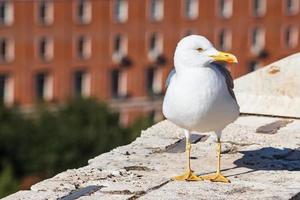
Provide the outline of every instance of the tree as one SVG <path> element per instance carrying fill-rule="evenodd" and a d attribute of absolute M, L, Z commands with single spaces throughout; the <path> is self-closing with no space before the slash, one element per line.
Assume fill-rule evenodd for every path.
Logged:
<path fill-rule="evenodd" d="M 55 111 L 51 111 L 45 106 L 40 106 L 37 112 L 25 115 L 16 108 L 8 108 L 0 107 L 0 165 L 0 188 L 7 188 L 0 191 L 0 197 L 17 189 L 16 183 L 27 177 L 46 178 L 54 175 L 69 168 L 76 168 L 86 165 L 88 160 L 117 146 L 126 144 L 134 140 L 140 133 L 141 128 L 145 128 L 151 125 L 152 121 L 145 118 L 139 120 L 128 128 L 122 127 L 119 123 L 119 115 L 108 108 L 106 104 L 90 99 L 74 99 L 69 102 L 56 108 Z"/>
<path fill-rule="evenodd" d="M 1 170 L 0 177 L 0 196 L 5 196 L 9 194 L 18 190 L 18 183 L 15 177 L 14 176 L 13 170 L 11 165 L 6 163 L 3 167 L 3 170 Z"/>

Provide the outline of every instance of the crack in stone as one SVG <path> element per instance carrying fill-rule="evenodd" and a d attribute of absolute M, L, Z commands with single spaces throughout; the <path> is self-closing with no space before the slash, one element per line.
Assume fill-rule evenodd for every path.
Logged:
<path fill-rule="evenodd" d="M 234 154 L 238 152 L 238 147 L 235 145 L 233 145 L 230 147 L 231 148 L 225 151 L 221 152 L 221 154 Z"/>
<path fill-rule="evenodd" d="M 135 194 L 135 192 L 131 192 L 130 190 L 114 190 L 110 191 L 102 191 L 100 192 L 106 194 L 119 195 L 128 195 Z"/>
<path fill-rule="evenodd" d="M 158 154 L 167 152 L 171 149 L 175 148 L 180 142 L 181 144 L 181 140 L 182 141 L 185 139 L 179 139 L 177 140 L 173 143 L 168 145 L 163 148 L 158 147 L 152 148 L 146 148 L 144 149 L 154 150 L 149 154 Z"/>
<path fill-rule="evenodd" d="M 147 194 L 148 193 L 149 193 L 162 187 L 168 183 L 172 181 L 170 180 L 168 180 L 164 182 L 145 191 L 140 191 L 139 193 L 135 193 L 135 195 L 127 199 L 128 200 L 135 200 Z"/>
<path fill-rule="evenodd" d="M 242 146 L 247 146 L 256 145 L 260 145 L 257 143 L 241 143 L 230 141 L 222 141 L 222 143 L 228 143 L 233 145 Z"/>
<path fill-rule="evenodd" d="M 127 166 L 123 168 L 127 171 L 151 171 L 151 169 L 145 166 Z"/>
<path fill-rule="evenodd" d="M 183 144 L 185 147 L 185 138 L 182 138 L 177 140 L 173 143 L 168 145 L 163 148 L 158 147 L 152 148 L 144 148 L 147 149 L 152 150 L 151 154 L 163 153 L 167 152 L 176 153 L 178 153 L 182 151 L 177 152 L 173 152 L 173 149 L 177 149 L 178 146 L 182 146 Z M 199 142 L 203 142 L 207 140 L 209 136 L 207 135 L 191 134 L 191 143 L 194 144 L 198 143 Z M 185 152 L 185 148 L 184 146 L 184 150 Z"/>
<path fill-rule="evenodd" d="M 150 192 L 158 189 L 170 182 L 172 180 L 168 180 L 164 182 L 145 191 L 141 190 L 142 191 L 137 191 L 133 192 L 129 190 L 120 190 L 104 191 L 99 191 L 104 194 L 119 195 L 134 195 L 130 197 L 126 200 L 135 200 L 141 197 Z"/>

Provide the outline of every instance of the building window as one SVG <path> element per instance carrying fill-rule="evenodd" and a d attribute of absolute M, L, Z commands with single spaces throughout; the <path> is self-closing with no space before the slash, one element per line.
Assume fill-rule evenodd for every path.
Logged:
<path fill-rule="evenodd" d="M 11 25 L 13 23 L 14 19 L 14 15 L 13 2 L 10 0 L 1 0 L 0 3 L 0 25 Z"/>
<path fill-rule="evenodd" d="M 114 19 L 118 22 L 122 23 L 127 21 L 128 17 L 128 1 L 126 0 L 115 0 L 114 3 Z"/>
<path fill-rule="evenodd" d="M 14 42 L 11 40 L 7 38 L 0 38 L 0 62 L 5 63 L 10 62 L 14 60 Z"/>
<path fill-rule="evenodd" d="M 285 13 L 288 15 L 294 15 L 298 13 L 299 11 L 299 0 L 285 0 L 284 3 L 285 3 L 284 8 L 285 6 Z"/>
<path fill-rule="evenodd" d="M 297 47 L 298 43 L 299 32 L 297 27 L 293 26 L 289 26 L 285 28 L 284 33 L 284 42 L 285 46 L 289 48 L 293 48 Z"/>
<path fill-rule="evenodd" d="M 114 62 L 118 62 L 119 63 L 122 59 L 123 58 L 127 55 L 128 45 L 128 41 L 126 36 L 119 34 L 117 34 L 113 39 L 113 49 L 112 58 Z"/>
<path fill-rule="evenodd" d="M 74 96 L 77 97 L 86 97 L 90 96 L 90 76 L 87 72 L 82 70 L 77 70 L 79 71 L 75 71 L 73 79 L 73 86 Z"/>
<path fill-rule="evenodd" d="M 251 51 L 256 54 L 260 53 L 263 49 L 265 45 L 265 33 L 264 29 L 258 27 L 254 27 L 256 28 L 252 29 L 251 34 L 251 39 L 250 37 L 251 45 Z"/>
<path fill-rule="evenodd" d="M 127 96 L 127 73 L 125 70 L 119 69 L 113 69 L 111 75 L 111 89 L 112 97 L 115 98 L 123 98 Z"/>
<path fill-rule="evenodd" d="M 14 87 L 13 80 L 9 75 L 5 74 L 1 74 L 0 77 L 0 100 L 2 104 L 8 105 L 12 105 L 14 100 Z"/>
<path fill-rule="evenodd" d="M 53 96 L 53 81 L 51 76 L 46 73 L 37 73 L 35 79 L 36 90 L 36 94 L 37 100 L 48 101 L 52 100 Z"/>
<path fill-rule="evenodd" d="M 53 23 L 54 18 L 53 1 L 51 0 L 40 0 L 38 3 L 38 22 L 41 24 L 45 25 L 49 25 Z"/>
<path fill-rule="evenodd" d="M 162 69 L 157 67 L 152 67 L 147 69 L 146 74 L 147 78 L 146 76 L 147 84 L 146 83 L 147 88 L 147 91 L 149 95 L 158 95 L 162 94 L 162 83 L 163 79 L 162 74 Z"/>
<path fill-rule="evenodd" d="M 41 60 L 46 61 L 51 61 L 53 58 L 53 40 L 49 38 L 45 37 L 43 37 L 39 39 L 38 44 L 38 54 Z"/>
<path fill-rule="evenodd" d="M 92 16 L 92 8 L 90 0 L 77 0 L 76 3 L 76 21 L 81 24 L 87 24 L 91 22 Z"/>
<path fill-rule="evenodd" d="M 226 29 L 221 29 L 218 34 L 218 42 L 220 49 L 226 51 L 231 49 L 232 45 L 232 34 L 230 30 Z"/>
<path fill-rule="evenodd" d="M 232 16 L 233 10 L 233 1 L 231 0 L 219 0 L 218 6 L 218 10 L 219 16 L 221 16 L 223 18 L 230 18 Z"/>
<path fill-rule="evenodd" d="M 191 19 L 196 19 L 198 17 L 199 11 L 199 0 L 184 0 L 184 13 L 186 18 Z"/>
<path fill-rule="evenodd" d="M 163 0 L 150 0 L 150 19 L 154 21 L 159 21 L 163 19 L 164 13 L 164 4 Z"/>
<path fill-rule="evenodd" d="M 161 55 L 163 50 L 163 40 L 161 35 L 157 33 L 152 33 L 149 38 L 148 53 L 148 57 L 150 60 L 154 60 L 158 58 L 157 57 Z"/>
<path fill-rule="evenodd" d="M 91 52 L 92 54 L 91 47 L 91 39 L 85 36 L 80 36 L 77 40 L 77 56 L 81 59 L 87 59 L 91 57 Z"/>
<path fill-rule="evenodd" d="M 252 10 L 253 16 L 257 17 L 261 17 L 265 15 L 266 14 L 267 2 L 266 0 L 252 0 Z"/>

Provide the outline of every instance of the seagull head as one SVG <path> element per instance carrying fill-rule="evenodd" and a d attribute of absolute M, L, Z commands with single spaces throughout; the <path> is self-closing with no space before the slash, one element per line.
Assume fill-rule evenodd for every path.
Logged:
<path fill-rule="evenodd" d="M 219 51 L 215 49 L 209 40 L 202 36 L 198 35 L 189 35 L 180 40 L 176 48 L 174 57 L 175 67 L 181 67 L 179 66 L 186 67 L 204 67 L 209 66 L 210 63 L 214 62 L 218 62 L 237 63 L 237 59 L 233 54 Z"/>

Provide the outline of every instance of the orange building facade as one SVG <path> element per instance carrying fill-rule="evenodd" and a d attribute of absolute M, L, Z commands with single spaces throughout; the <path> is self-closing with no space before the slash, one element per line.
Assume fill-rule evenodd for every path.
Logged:
<path fill-rule="evenodd" d="M 173 65 L 173 55 L 177 42 L 184 36 L 190 34 L 200 34 L 205 36 L 213 42 L 217 49 L 234 53 L 239 58 L 239 64 L 234 66 L 228 66 L 232 73 L 233 77 L 239 77 L 273 61 L 296 52 L 300 50 L 299 33 L 300 20 L 299 7 L 299 0 L 119 0 L 0 0 L 0 98 L 7 105 L 17 104 L 26 107 L 40 101 L 45 101 L 52 104 L 62 103 L 75 96 L 92 97 L 109 102 L 114 107 L 120 111 L 122 124 L 129 124 L 141 114 L 146 114 L 158 120 L 161 116 L 161 101 L 164 90 L 164 82 Z"/>

